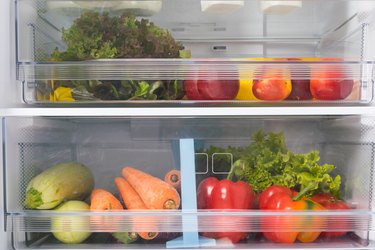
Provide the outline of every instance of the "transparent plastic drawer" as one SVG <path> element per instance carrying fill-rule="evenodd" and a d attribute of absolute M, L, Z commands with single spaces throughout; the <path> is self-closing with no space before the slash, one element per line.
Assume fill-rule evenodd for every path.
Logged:
<path fill-rule="evenodd" d="M 235 119 L 222 117 L 202 118 L 91 118 L 67 117 L 63 118 L 33 117 L 11 117 L 3 119 L 5 150 L 5 170 L 6 230 L 13 233 L 13 246 L 17 249 L 54 249 L 181 248 L 258 248 L 373 249 L 373 189 L 374 117 L 342 116 L 273 117 L 244 117 Z M 154 184 L 155 179 L 177 192 L 181 203 L 176 206 L 169 206 L 176 196 L 164 201 L 164 194 L 150 197 L 136 186 L 147 185 L 147 193 L 165 189 Z M 275 207 L 270 202 L 264 207 L 264 192 L 277 186 L 287 189 L 283 199 L 289 199 L 289 204 Z M 144 203 L 143 209 L 134 208 L 115 181 L 116 177 L 124 178 Z M 79 175 L 80 183 L 88 183 L 86 174 L 71 174 L 79 168 L 78 163 L 87 167 L 94 179 L 93 186 L 74 184 Z M 135 182 L 125 173 L 130 167 L 147 175 L 147 182 L 137 177 Z M 180 183 L 172 188 L 176 182 L 171 183 L 165 176 L 171 170 L 177 171 Z M 93 190 L 99 189 L 107 191 L 100 203 Z M 39 192 L 41 199 L 32 199 L 35 205 L 30 205 L 29 193 L 35 194 Z M 214 179 L 211 196 L 205 192 L 209 182 Z M 168 205 L 161 208 L 151 205 L 161 200 Z M 76 194 L 82 189 L 86 190 L 85 195 L 72 198 L 72 193 Z M 71 205 L 67 208 L 72 202 L 87 203 L 84 208 Z M 55 172 L 58 164 L 64 164 L 65 171 Z M 113 198 L 121 202 L 121 208 L 114 206 Z M 113 196 L 108 204 L 105 197 Z M 64 191 L 64 198 L 58 195 Z M 73 168 L 66 166 L 74 164 Z"/>
<path fill-rule="evenodd" d="M 371 46 L 374 42 L 374 31 L 372 24 L 375 5 L 373 1 L 319 1 L 305 0 L 283 1 L 257 0 L 227 0 L 223 1 L 203 0 L 184 0 L 177 4 L 171 0 L 123 1 L 93 1 L 17 0 L 16 5 L 16 18 L 17 78 L 22 85 L 24 103 L 35 104 L 59 103 L 66 105 L 91 103 L 97 105 L 113 104 L 146 106 L 155 105 L 163 106 L 202 105 L 209 103 L 216 105 L 236 105 L 247 106 L 263 104 L 268 105 L 287 105 L 299 104 L 313 105 L 317 103 L 338 104 L 369 104 L 373 97 L 373 65 L 375 54 Z"/>

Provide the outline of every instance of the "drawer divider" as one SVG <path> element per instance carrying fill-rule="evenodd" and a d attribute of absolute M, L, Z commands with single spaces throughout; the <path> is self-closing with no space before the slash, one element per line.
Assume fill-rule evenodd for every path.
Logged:
<path fill-rule="evenodd" d="M 182 227 L 183 233 L 181 237 L 167 242 L 166 245 L 167 248 L 186 248 L 191 247 L 212 246 L 216 246 L 216 240 L 199 236 L 198 229 L 197 206 L 197 198 L 195 186 L 196 182 L 194 139 L 187 138 L 185 139 L 180 139 L 179 142 L 180 164 L 181 179 L 182 219 Z M 193 224 L 194 230 L 185 230 L 192 227 Z"/>

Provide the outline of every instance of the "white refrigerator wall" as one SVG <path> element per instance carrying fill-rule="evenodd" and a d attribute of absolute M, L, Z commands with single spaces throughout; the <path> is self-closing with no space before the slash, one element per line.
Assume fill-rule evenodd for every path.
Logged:
<path fill-rule="evenodd" d="M 13 1 L 6 0 L 2 0 L 0 3 L 0 116 L 2 116 L 3 112 L 1 112 L 1 108 L 11 107 L 15 107 L 21 105 L 21 101 L 20 88 L 18 88 L 16 80 L 16 73 L 15 40 L 15 33 L 14 29 L 15 25 Z"/>
<path fill-rule="evenodd" d="M 10 68 L 11 70 L 10 63 L 10 49 L 9 49 L 11 41 L 10 28 L 10 1 L 0 1 L 0 33 L 1 37 L 0 42 L 0 76 L 1 74 L 0 81 L 0 108 L 4 106 L 5 102 L 6 94 L 5 95 L 6 86 L 9 86 L 10 80 Z"/>
<path fill-rule="evenodd" d="M 15 41 L 12 37 L 11 28 L 11 12 L 11 5 L 12 1 L 4 0 L 0 2 L 0 74 L 0 117 L 1 121 L 0 124 L 0 171 L 0 213 L 1 211 L 0 220 L 0 249 L 9 250 L 11 249 L 10 240 L 10 234 L 5 233 L 4 208 L 4 203 L 3 166 L 3 137 L 2 117 L 4 113 L 2 109 L 10 103 L 11 98 L 17 95 L 13 89 L 11 84 L 16 84 L 15 78 L 11 77 L 12 73 L 12 69 L 14 71 L 15 66 L 14 61 L 11 56 L 12 55 L 11 42 Z"/>
<path fill-rule="evenodd" d="M 0 207 L 0 213 L 1 211 L 0 220 L 0 249 L 5 249 L 3 250 L 11 249 L 10 242 L 10 234 L 7 235 L 6 231 L 5 230 L 5 222 L 4 220 L 5 216 L 4 212 L 5 204 L 4 190 L 3 179 L 3 151 L 3 142 L 2 131 L 0 134 L 1 149 L 0 147 L 0 164 L 1 168 L 0 173 L 0 200 L 1 198 Z M 0 122 L 0 130 L 1 132 L 3 128 L 2 126 L 2 122 Z"/>

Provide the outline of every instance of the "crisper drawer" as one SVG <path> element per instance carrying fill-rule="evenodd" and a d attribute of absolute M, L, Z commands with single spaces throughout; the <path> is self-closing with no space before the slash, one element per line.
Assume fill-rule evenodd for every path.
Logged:
<path fill-rule="evenodd" d="M 8 117 L 3 119 L 5 155 L 5 201 L 6 230 L 12 237 L 14 249 L 59 249 L 178 248 L 257 248 L 374 249 L 374 192 L 374 167 L 375 117 L 353 116 L 262 116 L 256 117 L 213 117 L 209 118 L 177 117 L 144 118 L 34 117 Z"/>
<path fill-rule="evenodd" d="M 145 106 L 155 105 L 168 106 L 211 104 L 233 106 L 264 105 L 291 105 L 304 103 L 308 105 L 323 103 L 334 104 L 369 104 L 373 98 L 373 74 L 375 31 L 373 26 L 375 3 L 370 0 L 334 0 L 330 1 L 318 0 L 273 1 L 267 0 L 226 0 L 222 1 L 202 0 L 181 0 L 178 4 L 173 0 L 131 1 L 116 0 L 108 1 L 16 0 L 15 4 L 17 63 L 17 78 L 22 86 L 22 96 L 25 103 L 32 104 L 85 104 L 89 103 L 97 105 L 113 104 Z"/>

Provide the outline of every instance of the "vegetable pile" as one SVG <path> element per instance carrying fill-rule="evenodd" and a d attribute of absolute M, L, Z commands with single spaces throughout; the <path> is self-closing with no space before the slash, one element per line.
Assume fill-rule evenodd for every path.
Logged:
<path fill-rule="evenodd" d="M 238 79 L 221 79 L 225 72 L 221 70 L 213 71 L 208 79 L 206 69 L 202 67 L 185 79 L 173 80 L 157 79 L 151 80 L 121 79 L 61 80 L 50 80 L 43 82 L 38 82 L 36 98 L 39 101 L 62 101 L 66 102 L 81 101 L 120 100 L 179 100 L 183 99 L 194 100 L 232 100 L 265 101 L 301 100 L 305 101 L 324 100 L 341 100 L 346 98 L 353 92 L 354 79 L 345 79 L 345 69 L 337 65 L 329 67 L 328 71 L 306 67 L 308 74 L 305 79 L 294 79 L 294 75 L 298 75 L 293 68 L 289 70 L 279 69 L 264 69 L 262 65 L 253 72 L 238 72 Z M 90 11 L 85 11 L 73 23 L 69 28 L 62 28 L 62 39 L 66 46 L 65 50 L 56 48 L 47 60 L 54 62 L 125 58 L 190 58 L 190 50 L 185 50 L 181 42 L 176 41 L 168 30 L 160 27 L 146 19 L 138 19 L 127 12 L 118 16 Z M 298 58 L 252 58 L 249 60 L 258 61 L 282 60 L 289 61 L 302 61 L 310 59 Z M 317 58 L 311 61 L 338 61 L 343 59 Z"/>
<path fill-rule="evenodd" d="M 51 56 L 51 61 L 71 61 L 107 58 L 179 58 L 179 51 L 184 48 L 181 43 L 175 41 L 168 31 L 157 26 L 146 19 L 138 20 L 135 17 L 125 13 L 120 16 L 111 16 L 107 13 L 100 14 L 97 12 L 92 12 L 88 11 L 83 13 L 73 24 L 70 28 L 62 30 L 62 36 L 63 40 L 67 45 L 67 50 L 61 52 L 57 48 Z"/>
<path fill-rule="evenodd" d="M 188 55 L 188 51 L 183 51 L 184 48 L 180 42 L 175 41 L 169 31 L 158 26 L 146 19 L 139 20 L 125 12 L 120 16 L 111 16 L 107 13 L 100 14 L 97 12 L 87 11 L 74 21 L 71 27 L 62 29 L 62 40 L 67 44 L 67 49 L 61 52 L 57 47 L 48 60 L 53 62 L 70 61 L 78 61 L 98 59 L 133 58 L 177 58 Z M 42 100 L 71 102 L 76 101 L 117 100 L 178 100 L 184 98 L 183 80 L 113 80 L 99 79 L 97 80 L 53 80 L 38 84 L 37 99 Z"/>
<path fill-rule="evenodd" d="M 245 147 L 236 147 L 220 148 L 212 146 L 202 151 L 208 155 L 209 165 L 214 164 L 216 171 L 223 172 L 228 165 L 228 153 L 233 155 L 234 162 L 226 180 L 219 181 L 214 177 L 208 177 L 201 182 L 198 187 L 198 208 L 205 209 L 221 209 L 225 208 L 240 209 L 258 208 L 262 210 L 279 211 L 304 211 L 311 210 L 315 211 L 324 210 L 350 209 L 349 205 L 339 199 L 340 193 L 341 177 L 337 174 L 335 177 L 332 173 L 336 166 L 330 164 L 319 165 L 319 151 L 313 151 L 303 154 L 294 153 L 286 148 L 285 139 L 283 133 L 267 133 L 260 130 L 253 134 L 251 144 Z M 276 243 L 291 243 L 298 241 L 304 243 L 313 242 L 320 236 L 324 238 L 335 238 L 343 236 L 350 230 L 350 221 L 345 216 L 339 217 L 339 222 L 327 221 L 318 216 L 263 216 L 259 218 L 263 229 L 263 238 Z M 248 233 L 235 232 L 221 233 L 202 232 L 206 237 L 217 238 L 225 237 L 235 243 L 247 237 Z M 329 228 L 327 232 L 309 232 L 270 231 L 269 228 L 281 228 L 285 229 L 294 227 L 299 228 Z M 231 223 L 233 219 L 228 219 L 226 223 Z M 214 162 L 212 155 L 216 153 Z M 241 221 L 237 223 L 246 223 L 246 221 Z"/>
<path fill-rule="evenodd" d="M 305 153 L 295 153 L 287 148 L 283 133 L 276 133 L 259 130 L 253 134 L 251 142 L 248 146 L 221 148 L 212 146 L 202 151 L 208 155 L 209 165 L 214 165 L 217 172 L 225 172 L 228 165 L 228 153 L 232 154 L 235 161 L 225 179 L 220 178 L 220 175 L 204 177 L 197 187 L 197 207 L 201 210 L 218 210 L 214 221 L 220 225 L 252 225 L 247 216 L 237 216 L 219 215 L 222 210 L 234 210 L 239 213 L 253 208 L 271 212 L 302 211 L 347 210 L 352 208 L 340 196 L 341 176 L 332 174 L 335 166 L 331 164 L 320 164 L 319 150 Z M 177 169 L 168 170 L 163 180 L 133 167 L 126 166 L 121 169 L 121 176 L 114 178 L 114 184 L 117 188 L 119 194 L 94 186 L 93 175 L 86 166 L 75 162 L 59 163 L 49 168 L 32 179 L 26 189 L 25 207 L 31 209 L 53 209 L 57 211 L 83 211 L 172 210 L 179 209 L 181 201 L 179 191 L 181 187 L 181 174 Z M 264 239 L 276 243 L 312 242 L 319 238 L 326 239 L 342 237 L 350 231 L 353 223 L 346 214 L 338 214 L 329 218 L 315 214 L 291 215 L 262 214 L 256 219 Z M 80 230 L 80 224 L 86 228 L 97 225 L 101 228 L 109 228 L 113 240 L 127 244 L 137 241 L 164 242 L 180 235 L 174 232 L 161 232 L 153 215 L 140 218 L 136 216 L 130 220 L 131 229 L 126 232 L 114 232 L 113 225 L 116 221 L 116 216 L 100 216 L 80 217 L 75 221 L 72 216 L 59 216 L 53 218 L 51 225 L 54 237 L 63 243 L 76 244 L 85 241 L 91 237 L 91 233 Z M 205 237 L 217 239 L 224 238 L 234 243 L 248 239 L 251 230 L 246 229 L 242 231 L 231 230 L 200 232 Z M 143 229 L 146 221 L 148 227 L 147 232 Z M 305 228 L 318 230 L 305 231 Z M 89 204 L 85 203 L 89 197 Z"/>
<path fill-rule="evenodd" d="M 94 188 L 94 183 L 92 174 L 88 168 L 80 163 L 72 162 L 67 162 L 52 166 L 33 178 L 28 185 L 24 204 L 26 208 L 37 209 L 52 209 L 59 212 L 96 211 L 109 211 L 107 210 L 119 211 L 123 210 L 176 209 L 180 208 L 180 195 L 176 189 L 179 185 L 180 174 L 178 170 L 172 170 L 166 173 L 165 177 L 168 181 L 162 180 L 147 173 L 131 167 L 124 167 L 122 170 L 122 177 L 116 177 L 114 183 L 118 189 L 123 203 L 114 195 L 110 192 L 101 188 Z M 51 219 L 51 227 L 54 237 L 63 243 L 70 244 L 76 244 L 81 243 L 86 240 L 91 236 L 92 232 L 82 232 L 81 227 L 90 228 L 90 219 L 95 225 L 99 223 L 102 228 L 110 228 L 114 222 L 115 217 L 106 218 L 105 216 L 78 217 L 70 216 L 56 216 Z M 136 229 L 143 225 L 145 219 L 147 219 L 148 226 L 153 225 L 152 218 L 143 218 L 139 221 L 136 217 L 132 223 L 134 232 L 112 232 L 112 239 L 122 243 L 127 244 L 134 242 L 141 238 L 148 241 L 154 239 L 160 242 L 166 241 L 177 237 L 180 233 L 154 232 L 137 232 Z M 173 182 L 176 188 L 169 182 L 172 175 Z M 84 201 L 90 196 L 89 205 Z"/>

